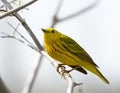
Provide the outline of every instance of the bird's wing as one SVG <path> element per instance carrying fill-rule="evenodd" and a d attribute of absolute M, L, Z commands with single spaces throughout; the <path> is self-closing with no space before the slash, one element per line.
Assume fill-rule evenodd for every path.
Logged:
<path fill-rule="evenodd" d="M 75 41 L 71 38 L 66 36 L 62 36 L 64 37 L 59 38 L 60 42 L 62 45 L 64 47 L 70 52 L 74 54 L 83 60 L 88 62 L 93 65 L 98 67 L 93 61 L 86 51 Z"/>

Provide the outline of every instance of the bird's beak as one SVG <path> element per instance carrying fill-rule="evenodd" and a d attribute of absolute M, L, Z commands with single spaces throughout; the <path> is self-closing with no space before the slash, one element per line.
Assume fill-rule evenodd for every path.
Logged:
<path fill-rule="evenodd" d="M 44 32 L 46 32 L 46 30 L 42 28 L 40 29 Z"/>

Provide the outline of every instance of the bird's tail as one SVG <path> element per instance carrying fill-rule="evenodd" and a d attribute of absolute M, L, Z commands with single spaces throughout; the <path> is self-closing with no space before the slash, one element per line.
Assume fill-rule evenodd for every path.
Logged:
<path fill-rule="evenodd" d="M 85 65 L 84 68 L 90 71 L 95 74 L 102 80 L 106 83 L 109 84 L 109 82 L 102 74 L 94 65 L 88 64 L 90 65 Z"/>

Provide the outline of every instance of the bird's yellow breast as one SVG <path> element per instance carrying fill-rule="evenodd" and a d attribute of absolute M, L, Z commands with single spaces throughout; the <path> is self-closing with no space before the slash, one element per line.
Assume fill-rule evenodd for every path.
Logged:
<path fill-rule="evenodd" d="M 66 49 L 62 46 L 58 44 L 60 43 L 55 42 L 57 43 L 53 43 L 52 45 L 45 44 L 45 49 L 46 51 L 49 55 L 50 56 L 54 59 L 61 62 L 62 63 L 68 65 L 79 65 L 80 59 L 78 58 L 74 55 L 67 51 L 67 49 Z"/>

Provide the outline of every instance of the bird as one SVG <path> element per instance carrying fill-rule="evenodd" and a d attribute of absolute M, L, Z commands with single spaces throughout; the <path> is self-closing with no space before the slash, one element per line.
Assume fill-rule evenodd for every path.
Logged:
<path fill-rule="evenodd" d="M 67 65 L 78 71 L 84 73 L 82 74 L 87 74 L 87 71 L 89 71 L 96 75 L 97 76 L 107 84 L 109 84 L 109 82 L 102 74 L 98 69 L 99 68 L 98 66 L 93 60 L 87 52 L 74 40 L 70 37 L 61 33 L 62 32 L 55 30 L 57 29 L 51 28 L 41 28 L 41 29 L 43 32 L 43 41 L 45 50 L 48 54 L 49 56 L 58 61 L 62 63 L 61 65 Z"/>

